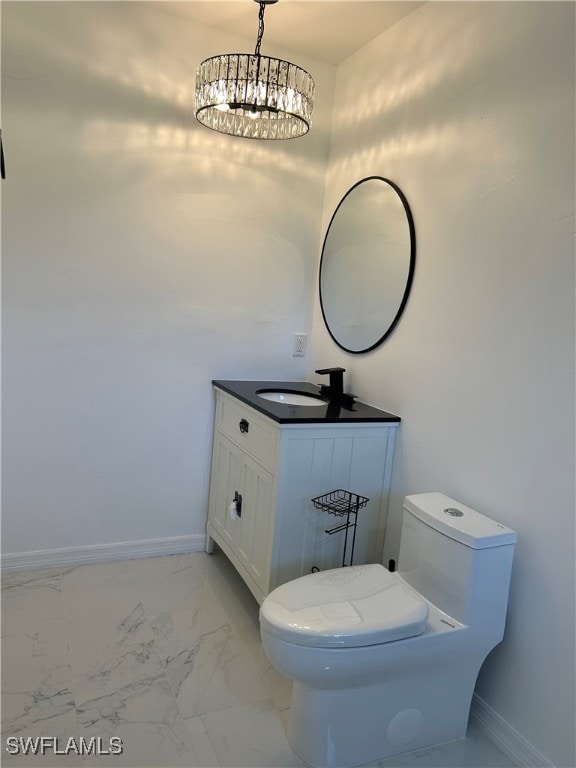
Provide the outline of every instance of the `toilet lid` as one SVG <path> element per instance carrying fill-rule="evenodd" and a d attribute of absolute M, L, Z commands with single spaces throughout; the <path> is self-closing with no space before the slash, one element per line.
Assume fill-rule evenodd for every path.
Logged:
<path fill-rule="evenodd" d="M 315 647 L 355 647 L 385 643 L 421 634 L 424 630 L 428 616 L 428 604 L 401 581 L 396 574 L 391 573 L 378 563 L 330 570 L 307 575 L 276 588 L 265 598 L 260 611 L 261 626 L 264 631 L 289 643 Z"/>

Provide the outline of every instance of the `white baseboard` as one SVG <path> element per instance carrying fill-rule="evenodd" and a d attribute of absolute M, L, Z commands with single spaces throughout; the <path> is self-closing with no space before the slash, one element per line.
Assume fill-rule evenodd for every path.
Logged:
<path fill-rule="evenodd" d="M 521 768 L 554 768 L 553 764 L 534 747 L 520 734 L 511 726 L 480 697 L 474 693 L 470 713 L 470 718 L 485 738 L 489 740 L 517 766 Z"/>
<path fill-rule="evenodd" d="M 121 542 L 56 549 L 2 554 L 1 559 L 1 572 L 45 569 L 59 567 L 76 566 L 110 561 L 195 552 L 205 550 L 205 535 L 199 534 L 158 539 Z"/>

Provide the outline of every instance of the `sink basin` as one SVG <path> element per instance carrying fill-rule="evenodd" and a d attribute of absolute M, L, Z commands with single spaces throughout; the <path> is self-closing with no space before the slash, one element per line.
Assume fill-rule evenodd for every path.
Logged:
<path fill-rule="evenodd" d="M 326 404 L 326 400 L 318 395 L 308 394 L 294 391 L 282 390 L 260 390 L 255 393 L 263 399 L 274 402 L 288 405 L 311 406 L 318 406 Z"/>

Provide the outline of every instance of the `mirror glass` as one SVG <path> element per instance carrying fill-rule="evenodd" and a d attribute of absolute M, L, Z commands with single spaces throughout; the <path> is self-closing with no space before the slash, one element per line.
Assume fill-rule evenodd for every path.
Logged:
<path fill-rule="evenodd" d="M 399 320 L 407 300 L 413 276 L 415 260 L 415 235 L 412 217 L 406 198 L 394 183 L 382 177 L 373 176 L 359 181 L 344 196 L 334 212 L 325 237 L 320 264 L 320 301 L 325 324 L 331 336 L 340 347 L 351 353 L 363 353 L 375 348 L 387 338 Z"/>

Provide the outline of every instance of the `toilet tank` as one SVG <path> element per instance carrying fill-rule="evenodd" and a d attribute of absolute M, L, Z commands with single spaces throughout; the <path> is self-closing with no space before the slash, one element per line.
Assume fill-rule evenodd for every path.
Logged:
<path fill-rule="evenodd" d="M 404 501 L 403 518 L 398 571 L 408 584 L 424 597 L 450 616 L 489 635 L 497 643 L 503 636 L 516 532 L 441 493 L 426 493 L 407 496 Z"/>

